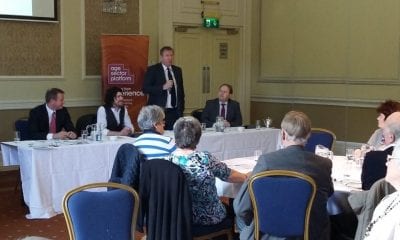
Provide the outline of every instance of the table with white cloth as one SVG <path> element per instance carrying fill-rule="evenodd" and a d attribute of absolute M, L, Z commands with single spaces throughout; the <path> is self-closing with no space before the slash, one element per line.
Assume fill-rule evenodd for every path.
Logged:
<path fill-rule="evenodd" d="M 334 185 L 335 191 L 356 191 L 361 190 L 361 167 L 355 163 L 351 161 L 347 161 L 346 156 L 334 156 L 332 163 L 332 178 Z M 252 171 L 257 162 L 254 156 L 251 157 L 235 158 L 222 161 L 230 168 L 242 173 L 247 173 Z M 217 178 L 216 181 L 217 191 L 218 195 L 231 198 L 235 198 L 242 184 L 240 183 L 231 183 L 225 182 Z"/>
<path fill-rule="evenodd" d="M 347 202 L 348 193 L 352 191 L 361 191 L 361 166 L 356 164 L 354 161 L 347 161 L 346 156 L 334 156 L 332 160 L 332 178 L 334 185 L 335 194 L 328 200 L 327 208 L 330 215 L 335 215 L 342 212 L 351 211 Z M 245 157 L 243 158 L 237 158 L 224 160 L 228 167 L 242 173 L 247 173 L 252 171 L 257 162 L 255 157 Z M 217 195 L 235 199 L 242 185 L 241 183 L 228 183 L 216 178 Z M 343 194 L 344 191 L 347 194 Z M 346 199 L 339 199 L 344 198 Z"/>
<path fill-rule="evenodd" d="M 263 153 L 271 152 L 280 148 L 280 129 L 272 128 L 248 129 L 239 131 L 240 128 L 234 127 L 225 129 L 223 133 L 219 132 L 215 132 L 215 130 L 211 128 L 207 128 L 202 134 L 200 141 L 196 148 L 200 151 L 207 151 L 211 153 L 219 159 L 223 160 L 241 157 L 253 156 L 256 150 L 259 150 Z M 166 131 L 164 135 L 174 137 L 172 131 Z"/>
<path fill-rule="evenodd" d="M 26 218 L 49 218 L 61 212 L 62 197 L 70 190 L 82 185 L 95 182 L 104 182 L 109 180 L 116 153 L 123 143 L 133 143 L 136 139 L 128 137 L 117 137 L 115 141 L 109 140 L 99 142 L 91 141 L 83 142 L 79 140 L 59 141 L 52 140 L 46 141 L 33 141 L 5 142 L 1 143 L 4 166 L 15 165 L 20 165 L 21 178 L 24 200 L 30 211 Z M 265 153 L 276 150 L 279 146 L 279 129 L 265 128 L 257 130 L 255 129 L 240 131 L 236 128 L 229 128 L 225 133 L 217 133 L 209 129 L 204 131 L 198 146 L 198 150 L 205 150 L 210 152 L 220 159 L 224 159 L 254 155 L 254 150 L 260 150 Z M 172 131 L 165 134 L 173 136 Z"/>
<path fill-rule="evenodd" d="M 82 185 L 97 182 L 105 182 L 109 179 L 117 150 L 123 143 L 133 143 L 135 139 L 128 137 L 119 137 L 115 140 L 101 141 L 89 141 L 83 142 L 79 140 L 51 141 L 35 141 L 5 142 L 1 143 L 1 147 L 4 165 L 19 165 L 23 192 L 24 201 L 28 205 L 30 213 L 25 217 L 30 218 L 49 218 L 62 212 L 61 204 L 64 194 L 72 189 Z"/>

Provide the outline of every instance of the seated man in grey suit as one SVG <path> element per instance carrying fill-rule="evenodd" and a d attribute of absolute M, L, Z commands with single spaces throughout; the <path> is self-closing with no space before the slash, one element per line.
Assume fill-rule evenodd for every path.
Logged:
<path fill-rule="evenodd" d="M 327 211 L 327 200 L 333 193 L 333 186 L 331 176 L 332 163 L 329 159 L 318 156 L 304 150 L 304 146 L 311 132 L 311 122 L 307 116 L 301 112 L 292 111 L 287 113 L 281 123 L 282 133 L 281 139 L 284 149 L 262 155 L 260 157 L 252 172 L 253 175 L 268 170 L 287 170 L 296 171 L 307 175 L 313 178 L 317 186 L 317 191 L 310 217 L 310 240 L 319 240 L 330 239 L 330 228 L 329 217 Z M 237 196 L 234 201 L 234 208 L 237 219 L 237 225 L 240 231 L 240 239 L 254 239 L 254 233 L 253 210 L 248 191 L 248 182 L 246 181 L 242 186 Z M 265 233 L 261 239 L 281 239 L 274 236 L 269 236 Z M 273 195 L 274 193 L 264 193 Z"/>
<path fill-rule="evenodd" d="M 231 85 L 227 84 L 222 84 L 219 88 L 218 98 L 210 100 L 208 100 L 202 114 L 202 122 L 205 123 L 207 127 L 211 127 L 216 121 L 216 119 L 219 115 L 225 119 L 225 127 L 234 127 L 242 125 L 242 117 L 240 109 L 240 106 L 238 102 L 230 99 L 231 94 L 233 94 L 233 89 Z"/>

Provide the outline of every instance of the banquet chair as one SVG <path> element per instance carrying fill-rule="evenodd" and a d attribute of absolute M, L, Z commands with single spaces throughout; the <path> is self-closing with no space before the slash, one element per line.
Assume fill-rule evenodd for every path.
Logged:
<path fill-rule="evenodd" d="M 144 157 L 139 151 L 133 144 L 126 143 L 121 145 L 118 150 L 115 158 L 109 182 L 120 183 L 131 187 L 137 190 L 139 186 L 140 165 L 144 161 Z"/>
<path fill-rule="evenodd" d="M 255 226 L 255 239 L 261 239 L 263 234 L 279 237 L 302 237 L 306 240 L 309 240 L 309 224 L 310 214 L 316 193 L 316 183 L 312 178 L 304 174 L 292 171 L 280 170 L 272 170 L 259 173 L 251 177 L 249 181 L 249 192 L 253 207 Z"/>
<path fill-rule="evenodd" d="M 198 120 L 200 121 L 198 122 L 202 122 L 202 116 L 203 108 L 199 108 L 201 109 L 196 109 L 191 112 L 191 116 L 192 116 Z"/>
<path fill-rule="evenodd" d="M 192 225 L 192 203 L 191 196 L 184 173 L 180 167 L 172 162 L 161 159 L 152 159 L 154 160 L 145 161 L 142 166 L 140 181 L 140 200 L 142 204 L 138 222 L 139 229 L 146 225 L 147 240 L 167 240 L 171 239 L 178 240 L 185 240 L 189 239 L 202 240 L 224 235 L 230 240 L 232 239 L 233 219 L 227 218 L 219 224 L 207 226 Z"/>
<path fill-rule="evenodd" d="M 76 123 L 76 130 L 78 131 L 79 137 L 80 135 L 82 130 L 85 130 L 88 125 L 95 124 L 97 122 L 97 118 L 96 114 L 86 114 L 79 117 Z"/>
<path fill-rule="evenodd" d="M 91 239 L 105 239 L 134 240 L 134 236 L 139 204 L 139 197 L 135 190 L 128 186 L 115 183 L 93 183 L 76 188 L 68 192 L 63 199 L 63 210 L 67 225 L 70 240 Z M 117 190 L 105 191 L 101 192 L 97 191 L 85 191 L 88 190 L 93 190 L 97 188 L 110 188 L 110 187 Z"/>
<path fill-rule="evenodd" d="M 20 137 L 22 141 L 25 140 L 29 140 L 30 138 L 29 134 L 29 130 L 28 119 L 27 118 L 23 118 L 15 121 L 15 130 L 20 132 Z"/>
<path fill-rule="evenodd" d="M 322 145 L 331 150 L 336 139 L 336 135 L 332 132 L 330 130 L 319 128 L 312 128 L 311 130 L 311 134 L 305 146 L 305 150 L 311 152 L 315 152 L 316 145 Z"/>

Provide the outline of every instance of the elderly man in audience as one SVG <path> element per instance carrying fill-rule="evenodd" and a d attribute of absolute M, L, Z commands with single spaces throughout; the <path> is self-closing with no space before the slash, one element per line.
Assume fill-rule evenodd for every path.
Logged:
<path fill-rule="evenodd" d="M 36 107 L 30 111 L 28 123 L 29 129 L 30 138 L 35 140 L 66 139 L 74 139 L 77 137 L 76 130 L 72 122 L 68 111 L 66 107 L 64 107 L 64 91 L 60 89 L 56 88 L 48 89 L 45 95 L 45 103 Z"/>
<path fill-rule="evenodd" d="M 326 208 L 328 199 L 333 193 L 333 186 L 331 176 L 332 163 L 329 159 L 318 156 L 304 150 L 304 146 L 310 135 L 311 129 L 311 122 L 307 116 L 301 112 L 292 111 L 287 113 L 281 123 L 282 133 L 281 139 L 284 149 L 274 152 L 261 155 L 252 173 L 253 175 L 264 171 L 273 170 L 288 170 L 300 172 L 309 176 L 315 180 L 317 187 L 316 197 L 311 211 L 310 222 L 310 239 L 315 240 L 319 240 L 330 239 L 330 226 L 328 214 Z M 254 239 L 254 219 L 253 210 L 248 190 L 248 182 L 245 182 L 234 201 L 234 208 L 237 219 L 237 225 L 240 231 L 240 239 Z M 277 237 L 264 234 L 261 239 L 277 239 Z M 266 192 L 265 194 L 275 194 Z"/>
<path fill-rule="evenodd" d="M 104 134 L 110 136 L 127 136 L 133 133 L 134 129 L 130 117 L 126 108 L 124 105 L 124 101 L 122 89 L 118 87 L 112 87 L 107 89 L 105 94 L 104 105 L 99 107 L 97 113 L 97 123 L 106 127 L 103 131 Z"/>
<path fill-rule="evenodd" d="M 134 144 L 145 157 L 147 160 L 154 159 L 167 158 L 170 154 L 176 150 L 175 143 L 171 137 L 163 136 L 165 124 L 164 120 L 165 116 L 164 112 L 162 108 L 156 105 L 148 105 L 150 106 L 145 106 L 140 110 L 137 121 L 140 128 L 144 133 L 136 139 Z"/>
<path fill-rule="evenodd" d="M 368 152 L 365 156 L 362 168 L 361 180 L 362 182 L 362 190 L 369 190 L 374 183 L 380 179 L 385 177 L 387 168 L 386 163 L 387 156 L 391 154 L 395 145 L 399 142 L 400 136 L 400 122 L 390 120 L 385 123 L 385 125 L 383 128 L 384 146 L 387 148 L 382 148 L 382 150 Z M 393 113 L 396 115 L 398 113 Z"/>
<path fill-rule="evenodd" d="M 365 233 L 364 240 L 393 240 L 400 239 L 400 192 L 398 191 L 400 188 L 400 146 L 396 145 L 395 149 L 393 152 L 393 156 L 389 156 L 386 163 L 387 167 L 387 172 L 385 180 L 391 184 L 396 190 L 395 192 L 385 197 L 378 205 L 375 210 L 371 221 L 367 227 Z"/>
<path fill-rule="evenodd" d="M 215 178 L 217 177 L 224 181 L 243 183 L 247 176 L 227 167 L 225 163 L 218 161 L 214 156 L 207 152 L 197 151 L 196 147 L 199 142 L 201 135 L 201 126 L 199 121 L 192 117 L 182 117 L 175 122 L 174 129 L 175 141 L 178 148 L 175 152 L 171 154 L 169 160 L 178 165 L 182 168 L 187 180 L 192 197 L 193 217 L 193 224 L 200 225 L 213 225 L 221 222 L 227 217 L 227 210 L 218 197 L 215 182 Z"/>
<path fill-rule="evenodd" d="M 380 149 L 383 144 L 383 149 L 387 143 L 385 145 L 385 140 L 387 141 L 384 136 L 383 128 L 388 117 L 393 113 L 397 111 L 400 111 L 400 103 L 396 101 L 390 100 L 386 100 L 386 101 L 382 103 L 378 106 L 376 110 L 379 115 L 378 115 L 377 119 L 379 128 L 374 132 L 368 141 L 368 145 L 372 146 L 376 149 Z"/>

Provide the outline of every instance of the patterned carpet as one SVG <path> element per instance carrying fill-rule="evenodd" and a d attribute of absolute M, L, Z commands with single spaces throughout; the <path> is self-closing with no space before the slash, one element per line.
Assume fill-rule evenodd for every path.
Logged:
<path fill-rule="evenodd" d="M 15 186 L 17 186 L 18 181 L 19 171 L 12 170 L 14 171 L 0 171 L 0 240 L 13 240 L 20 239 L 27 236 L 38 236 L 53 239 L 68 239 L 68 234 L 66 224 L 62 214 L 56 216 L 50 219 L 43 219 L 29 220 L 24 217 L 28 213 L 28 209 L 22 204 L 21 195 L 21 191 L 18 187 L 15 191 Z M 137 240 L 141 239 L 142 234 L 138 233 L 136 235 Z"/>

